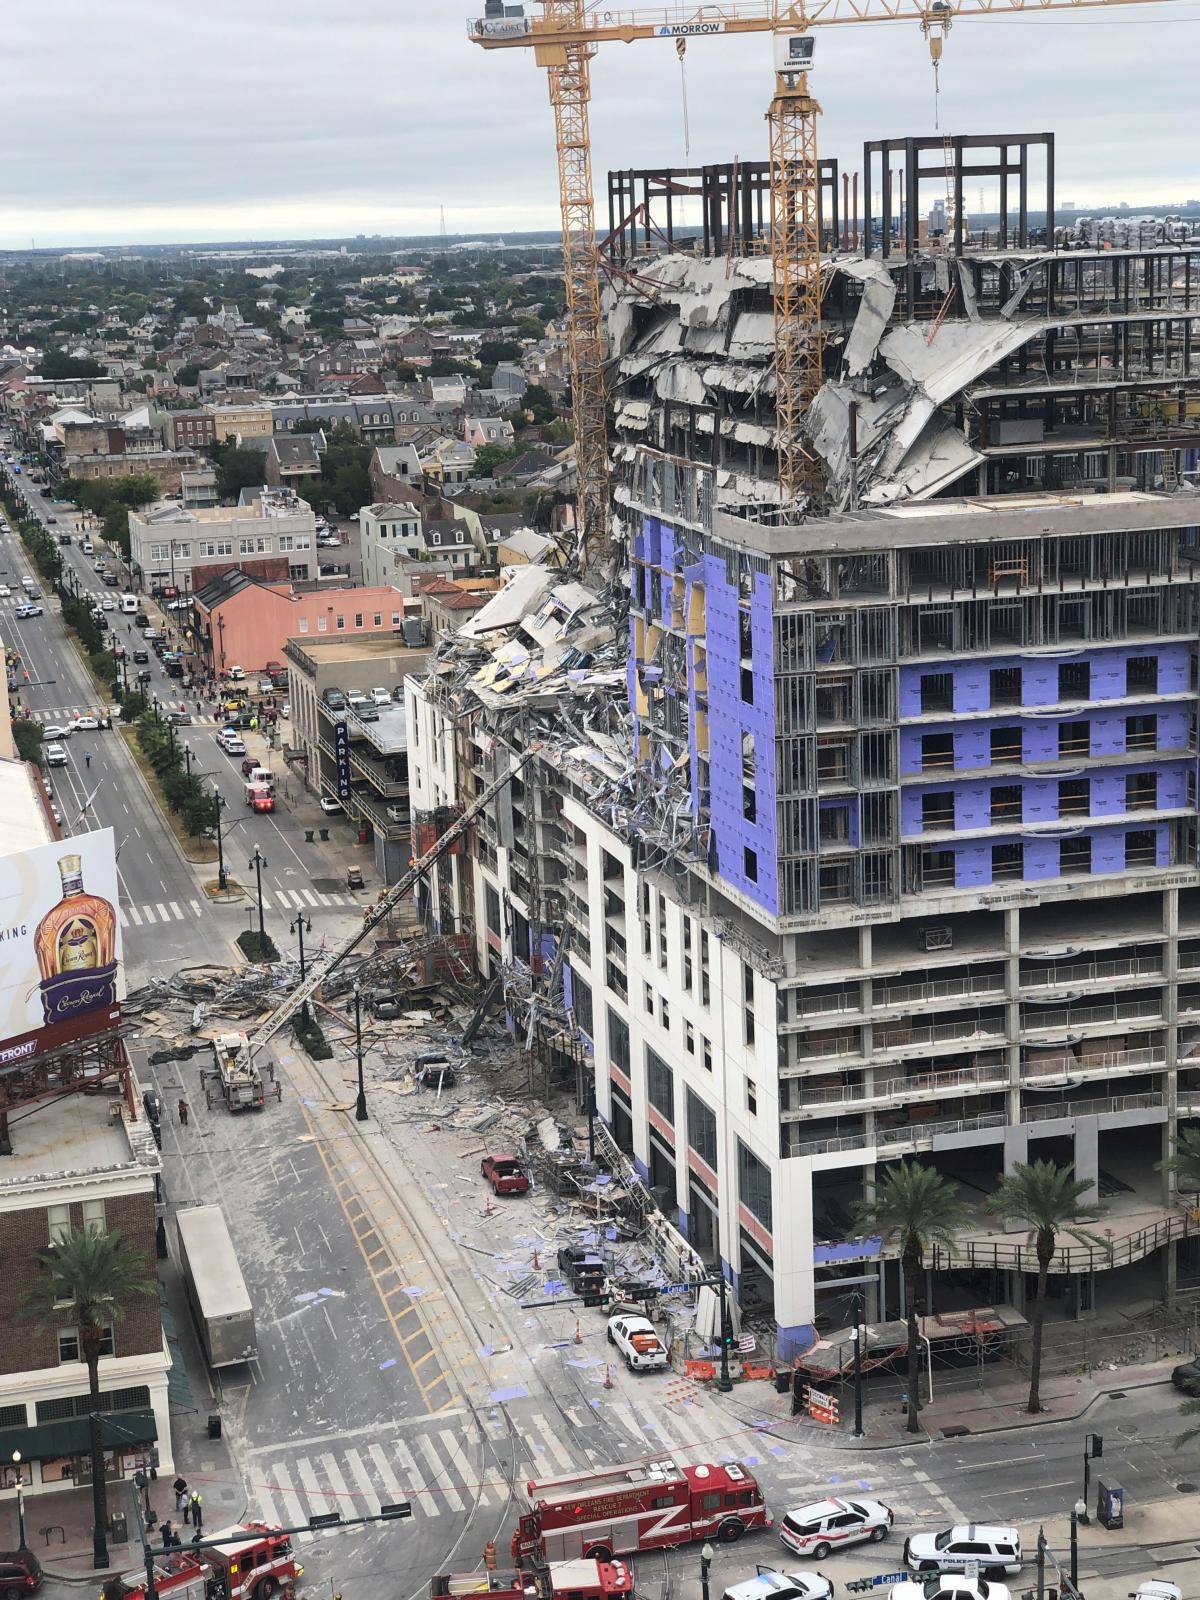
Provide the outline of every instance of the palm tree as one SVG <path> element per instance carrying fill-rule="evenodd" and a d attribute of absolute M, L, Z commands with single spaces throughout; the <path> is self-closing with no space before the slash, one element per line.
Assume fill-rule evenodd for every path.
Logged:
<path fill-rule="evenodd" d="M 1097 1243 L 1096 1237 L 1081 1227 L 1082 1223 L 1096 1220 L 1102 1213 L 1097 1201 L 1086 1201 L 1081 1197 L 1094 1186 L 1092 1179 L 1075 1179 L 1073 1166 L 1040 1159 L 1032 1163 L 1018 1163 L 1001 1177 L 989 1208 L 1006 1223 L 1015 1222 L 1028 1228 L 1028 1242 L 1035 1246 L 1038 1265 L 1037 1296 L 1031 1318 L 1033 1330 L 1028 1411 L 1034 1415 L 1041 1411 L 1039 1391 L 1047 1279 L 1059 1232 L 1065 1232 L 1082 1243 Z"/>
<path fill-rule="evenodd" d="M 1200 1190 L 1200 1127 L 1180 1127 L 1177 1133 L 1172 1155 L 1156 1165 L 1156 1170 L 1168 1172 L 1175 1178 L 1177 1188 L 1192 1193 Z"/>
<path fill-rule="evenodd" d="M 90 1443 L 94 1522 L 93 1539 L 94 1567 L 101 1568 L 109 1565 L 106 1540 L 107 1502 L 100 1425 L 100 1390 L 98 1366 L 106 1330 L 120 1322 L 135 1295 L 157 1293 L 157 1281 L 148 1270 L 148 1251 L 117 1230 L 107 1231 L 94 1224 L 82 1230 L 70 1229 L 38 1255 L 45 1272 L 25 1297 L 24 1310 L 41 1327 L 59 1328 L 68 1314 L 79 1330 L 80 1353 L 88 1368 Z M 64 1313 L 66 1301 L 74 1301 L 73 1313 Z"/>
<path fill-rule="evenodd" d="M 1200 1426 L 1187 1428 L 1172 1440 L 1174 1448 L 1179 1449 L 1189 1444 L 1200 1435 Z M 1192 1417 L 1200 1415 L 1200 1398 L 1190 1398 L 1180 1405 L 1179 1417 Z"/>
<path fill-rule="evenodd" d="M 908 1432 L 919 1432 L 919 1345 L 917 1303 L 918 1280 L 926 1250 L 932 1246 L 949 1249 L 969 1216 L 958 1196 L 955 1184 L 934 1169 L 919 1163 L 902 1163 L 888 1170 L 876 1183 L 874 1196 L 863 1200 L 854 1210 L 854 1227 L 864 1233 L 875 1233 L 899 1242 L 908 1319 L 907 1382 L 908 1392 Z"/>

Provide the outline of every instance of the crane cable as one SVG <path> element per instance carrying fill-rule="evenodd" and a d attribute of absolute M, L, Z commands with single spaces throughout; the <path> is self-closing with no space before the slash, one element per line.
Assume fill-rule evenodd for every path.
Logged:
<path fill-rule="evenodd" d="M 690 165 L 690 134 L 686 69 L 686 39 L 680 35 L 675 42 L 680 68 L 685 162 Z"/>

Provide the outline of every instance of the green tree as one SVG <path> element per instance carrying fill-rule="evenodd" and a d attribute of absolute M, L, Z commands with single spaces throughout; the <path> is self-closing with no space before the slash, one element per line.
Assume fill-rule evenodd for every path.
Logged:
<path fill-rule="evenodd" d="M 483 478 L 493 476 L 496 469 L 504 463 L 517 457 L 521 453 L 518 447 L 495 444 L 478 447 L 472 476 Z"/>
<path fill-rule="evenodd" d="M 484 340 L 477 351 L 477 358 L 482 365 L 493 367 L 500 362 L 510 362 L 519 360 L 521 355 L 521 346 L 514 341 L 500 340 Z"/>
<path fill-rule="evenodd" d="M 100 1416 L 102 1405 L 98 1366 L 108 1331 L 121 1322 L 136 1297 L 158 1293 L 148 1251 L 118 1230 L 107 1231 L 94 1224 L 82 1230 L 71 1229 L 38 1254 L 42 1274 L 25 1298 L 23 1308 L 43 1329 L 66 1326 L 78 1328 L 80 1353 L 88 1371 L 91 1470 L 93 1502 L 93 1555 L 97 1569 L 109 1565 L 105 1534 L 108 1516 Z M 74 1302 L 68 1311 L 63 1308 L 67 1301 Z"/>
<path fill-rule="evenodd" d="M 193 362 L 180 367 L 175 371 L 174 380 L 179 387 L 194 387 L 198 385 L 201 368 L 198 363 Z"/>
<path fill-rule="evenodd" d="M 325 514 L 334 507 L 335 499 L 333 486 L 322 477 L 306 476 L 297 484 L 297 492 L 312 508 L 318 514 Z"/>
<path fill-rule="evenodd" d="M 259 487 L 264 483 L 265 457 L 263 452 L 226 442 L 215 447 L 217 469 L 218 491 L 223 499 L 236 502 L 242 489 Z"/>
<path fill-rule="evenodd" d="M 885 1243 L 895 1241 L 899 1246 L 904 1281 L 908 1326 L 907 1364 L 908 1432 L 918 1432 L 920 1365 L 918 1311 L 918 1288 L 926 1251 L 932 1247 L 951 1248 L 968 1215 L 953 1183 L 933 1168 L 915 1162 L 897 1164 L 877 1179 L 874 1195 L 865 1199 L 854 1209 L 854 1227 L 864 1233 L 881 1235 Z"/>
<path fill-rule="evenodd" d="M 342 515 L 349 516 L 371 502 L 371 491 L 368 473 L 360 464 L 338 467 L 332 486 L 333 504 Z"/>
<path fill-rule="evenodd" d="M 1046 1289 L 1051 1264 L 1060 1231 L 1081 1242 L 1097 1242 L 1081 1225 L 1097 1219 L 1102 1212 L 1095 1201 L 1084 1201 L 1084 1193 L 1094 1187 L 1092 1179 L 1075 1179 L 1073 1167 L 1041 1159 L 1032 1163 L 1019 1163 L 1002 1176 L 990 1203 L 991 1210 L 1006 1223 L 1017 1223 L 1028 1229 L 1028 1241 L 1035 1247 L 1038 1264 L 1037 1298 L 1033 1310 L 1030 1385 L 1027 1409 L 1031 1414 L 1040 1414 L 1040 1382 Z"/>
<path fill-rule="evenodd" d="M 41 725 L 29 718 L 14 719 L 12 724 L 14 740 L 18 756 L 22 761 L 36 763 L 40 760 L 43 738 Z"/>
<path fill-rule="evenodd" d="M 520 338 L 539 340 L 544 336 L 545 328 L 541 320 L 531 315 L 525 314 L 516 317 L 516 325 Z"/>
<path fill-rule="evenodd" d="M 557 411 L 551 396 L 544 386 L 530 383 L 521 399 L 520 404 L 522 410 L 532 413 L 533 422 L 538 425 L 551 422 L 557 417 Z"/>
<path fill-rule="evenodd" d="M 39 375 L 51 379 L 67 379 L 71 378 L 86 379 L 103 377 L 106 369 L 93 359 L 71 357 L 60 349 L 46 351 L 41 363 Z"/>
<path fill-rule="evenodd" d="M 1177 1188 L 1189 1193 L 1200 1191 L 1200 1127 L 1179 1127 L 1171 1156 L 1157 1165 L 1156 1170 L 1167 1172 L 1174 1177 Z"/>

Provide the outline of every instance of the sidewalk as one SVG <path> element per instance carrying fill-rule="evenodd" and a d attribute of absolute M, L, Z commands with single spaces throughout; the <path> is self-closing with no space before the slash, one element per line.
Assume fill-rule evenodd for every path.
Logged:
<path fill-rule="evenodd" d="M 1165 1384 L 1180 1357 L 1171 1355 L 1162 1361 L 1121 1368 L 1107 1368 L 1094 1375 L 1045 1377 L 1041 1385 L 1042 1412 L 1035 1416 L 1027 1412 L 1028 1378 L 1022 1375 L 986 1379 L 983 1388 L 959 1389 L 935 1398 L 920 1410 L 921 1430 L 915 1435 L 907 1432 L 907 1412 L 892 1391 L 883 1400 L 867 1389 L 863 1420 L 864 1436 L 857 1439 L 852 1435 L 853 1389 L 848 1382 L 839 1396 L 841 1425 L 832 1429 L 806 1416 L 793 1417 L 790 1393 L 778 1394 L 770 1383 L 741 1383 L 727 1396 L 710 1387 L 713 1401 L 762 1431 L 794 1439 L 798 1434 L 812 1432 L 830 1448 L 852 1450 L 902 1448 L 941 1437 L 999 1432 L 1073 1420 L 1085 1414 L 1104 1394 Z"/>

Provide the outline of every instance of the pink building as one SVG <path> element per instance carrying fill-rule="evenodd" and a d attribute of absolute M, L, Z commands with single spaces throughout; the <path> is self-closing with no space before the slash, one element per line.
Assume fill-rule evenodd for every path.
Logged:
<path fill-rule="evenodd" d="M 285 642 L 291 638 L 333 638 L 398 632 L 406 618 L 421 618 L 420 600 L 408 600 L 393 587 L 349 587 L 298 593 L 287 583 L 268 583 L 235 569 L 224 573 L 193 595 L 193 650 L 209 669 L 218 675 L 236 664 L 251 673 L 262 671 L 271 662 L 283 662 Z"/>

